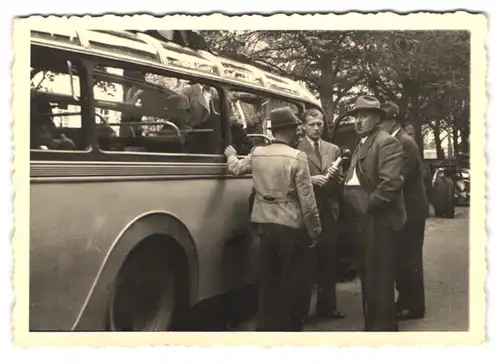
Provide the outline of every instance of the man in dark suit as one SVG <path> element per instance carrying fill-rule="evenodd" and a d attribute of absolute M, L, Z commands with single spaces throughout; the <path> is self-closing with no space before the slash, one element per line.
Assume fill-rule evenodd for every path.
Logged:
<path fill-rule="evenodd" d="M 402 192 L 403 182 L 401 171 L 404 161 L 403 148 L 399 142 L 380 127 L 384 112 L 380 107 L 380 103 L 375 97 L 361 96 L 356 100 L 354 109 L 349 113 L 355 116 L 355 129 L 361 140 L 355 150 L 348 170 L 345 177 L 344 204 L 343 204 L 345 216 L 352 221 L 355 227 L 353 231 L 355 241 L 359 242 L 359 265 L 362 288 L 363 310 L 365 321 L 365 331 L 398 331 L 394 298 L 394 266 L 397 235 L 406 222 L 406 212 Z"/>
<path fill-rule="evenodd" d="M 209 121 L 211 114 L 211 103 L 213 99 L 217 99 L 218 97 L 217 91 L 213 88 L 202 84 L 193 84 L 181 90 L 182 94 L 187 96 L 189 104 L 189 114 L 190 116 L 188 124 L 191 128 L 196 128 Z"/>
<path fill-rule="evenodd" d="M 214 105 L 219 104 L 219 97 L 216 89 L 207 85 L 197 84 L 192 84 L 179 92 L 187 98 L 188 102 L 188 116 L 186 129 L 216 129 L 221 122 L 220 116 L 214 112 Z M 216 147 L 218 141 L 212 132 L 188 132 L 187 151 L 190 153 L 211 153 Z"/>
<path fill-rule="evenodd" d="M 337 310 L 336 289 L 336 272 L 339 205 L 339 190 L 343 187 L 339 170 L 332 168 L 332 164 L 340 155 L 340 149 L 335 145 L 321 139 L 324 126 L 323 116 L 321 112 L 315 109 L 309 109 L 302 115 L 305 135 L 298 145 L 298 149 L 306 154 L 308 158 L 310 173 L 323 230 L 320 240 L 316 248 L 316 264 L 315 275 L 318 286 L 317 315 L 321 317 L 337 319 L 344 318 L 344 314 Z M 327 176 L 330 169 L 331 176 Z M 307 312 L 309 307 L 309 301 L 307 305 Z"/>
<path fill-rule="evenodd" d="M 383 106 L 386 113 L 386 117 L 381 126 L 399 141 L 403 147 L 405 160 L 402 170 L 404 180 L 403 193 L 407 216 L 407 221 L 403 229 L 399 234 L 396 259 L 396 288 L 398 292 L 398 298 L 396 304 L 397 315 L 400 320 L 404 320 L 422 318 L 425 313 L 425 301 L 423 267 L 423 246 L 426 220 L 429 216 L 429 207 L 425 189 L 422 164 L 419 148 L 414 140 L 405 130 L 402 120 L 399 116 L 399 107 L 393 103 L 389 103 Z"/>

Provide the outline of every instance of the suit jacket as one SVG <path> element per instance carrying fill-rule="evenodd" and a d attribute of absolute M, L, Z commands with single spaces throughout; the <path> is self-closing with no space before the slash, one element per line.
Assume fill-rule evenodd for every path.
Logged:
<path fill-rule="evenodd" d="M 374 213 L 384 218 L 387 218 L 394 230 L 399 231 L 402 229 L 407 219 L 402 190 L 403 186 L 403 179 L 401 173 L 404 162 L 404 155 L 402 146 L 395 137 L 393 137 L 379 127 L 372 134 L 368 136 L 364 143 L 358 146 L 358 157 L 356 165 L 356 170 L 359 181 L 361 185 L 369 194 L 369 202 L 367 208 L 368 212 Z"/>
<path fill-rule="evenodd" d="M 190 118 L 189 125 L 194 128 L 204 123 L 210 119 L 211 113 L 210 106 L 202 91 L 202 85 L 198 84 L 194 84 L 187 87 L 182 90 L 182 93 L 187 96 L 189 100 L 189 104 Z M 213 99 L 215 98 L 217 93 L 213 88 L 210 92 Z"/>
<path fill-rule="evenodd" d="M 326 174 L 328 169 L 331 165 L 341 154 L 339 147 L 322 139 L 320 144 L 321 162 L 320 162 L 315 151 L 311 145 L 309 140 L 304 137 L 296 148 L 305 153 L 308 159 L 309 168 L 311 176 L 322 174 L 322 175 Z M 314 191 L 319 212 L 325 212 L 326 208 L 336 221 L 339 217 L 339 200 L 343 186 L 342 180 L 338 179 L 336 180 L 332 178 L 322 187 L 318 186 L 314 186 Z M 342 173 L 341 166 L 340 168 L 340 173 Z"/>
<path fill-rule="evenodd" d="M 404 164 L 402 170 L 402 174 L 404 178 L 403 194 L 408 220 L 421 219 L 425 219 L 429 217 L 429 204 L 427 198 L 424 181 L 422 163 L 418 146 L 414 140 L 405 130 L 400 129 L 395 136 L 403 147 L 404 153 Z"/>

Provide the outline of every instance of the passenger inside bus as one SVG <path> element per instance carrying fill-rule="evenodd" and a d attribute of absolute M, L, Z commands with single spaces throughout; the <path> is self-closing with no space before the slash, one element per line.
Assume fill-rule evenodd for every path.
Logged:
<path fill-rule="evenodd" d="M 268 102 L 268 99 L 254 94 L 243 92 L 231 92 L 231 101 L 233 114 L 238 116 L 237 122 L 241 123 L 248 134 L 262 134 L 265 112 L 265 106 Z"/>
<path fill-rule="evenodd" d="M 188 127 L 192 129 L 198 128 L 209 121 L 210 117 L 214 115 L 212 108 L 213 104 L 216 99 L 219 99 L 217 91 L 212 87 L 196 83 L 180 90 L 180 93 L 187 97 L 188 102 L 189 112 Z"/>
<path fill-rule="evenodd" d="M 189 100 L 187 96 L 182 93 L 174 93 L 167 97 L 165 105 L 166 117 L 167 120 L 172 122 L 178 126 L 181 131 L 186 131 L 189 129 L 191 129 L 189 123 L 190 115 Z M 168 131 L 172 132 L 172 128 L 167 125 L 162 127 L 162 131 Z"/>
<path fill-rule="evenodd" d="M 63 133 L 59 131 L 54 123 L 52 115 L 52 107 L 48 99 L 42 95 L 38 95 L 33 93 L 31 94 L 30 127 L 30 148 L 33 149 L 58 150 L 72 150 L 76 149 L 74 142 Z"/>
<path fill-rule="evenodd" d="M 221 97 L 215 87 L 202 83 L 154 74 L 143 74 L 131 78 L 132 71 L 124 70 L 118 73 L 109 74 L 106 67 L 100 67 L 98 72 L 100 77 L 116 84 L 115 89 L 122 88 L 125 93 L 122 106 L 117 105 L 121 113 L 120 122 L 125 123 L 120 128 L 120 140 L 114 142 L 123 146 L 113 150 L 126 150 L 139 147 L 148 152 L 209 154 L 218 153 L 222 143 Z M 269 110 L 268 98 L 242 91 L 231 91 L 229 101 L 229 117 L 232 139 L 245 150 L 254 145 L 244 136 L 248 134 L 263 134 L 266 128 L 264 124 Z M 159 125 L 160 122 L 172 122 L 178 129 L 169 124 Z M 110 102 L 120 104 L 116 99 Z"/>

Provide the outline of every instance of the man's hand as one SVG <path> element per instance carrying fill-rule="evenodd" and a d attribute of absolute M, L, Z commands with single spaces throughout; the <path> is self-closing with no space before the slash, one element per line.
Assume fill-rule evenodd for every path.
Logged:
<path fill-rule="evenodd" d="M 328 182 L 328 177 L 327 177 L 323 175 L 314 175 L 316 176 L 311 176 L 311 181 L 313 185 L 316 185 L 322 187 Z"/>
<path fill-rule="evenodd" d="M 74 142 L 65 135 L 66 134 L 61 133 L 60 136 L 60 144 L 61 148 L 66 149 L 76 149 L 76 146 Z"/>
<path fill-rule="evenodd" d="M 312 243 L 308 246 L 311 248 L 314 248 L 319 242 L 319 238 L 315 238 L 310 240 L 311 242 Z"/>
<path fill-rule="evenodd" d="M 330 166 L 328 170 L 328 175 L 329 173 L 330 177 L 338 177 L 339 175 L 339 169 L 336 167 L 332 165 L 333 166 Z"/>
<path fill-rule="evenodd" d="M 237 153 L 233 146 L 230 145 L 226 147 L 224 151 L 224 154 L 226 157 L 227 158 L 231 156 L 236 156 L 237 154 Z"/>

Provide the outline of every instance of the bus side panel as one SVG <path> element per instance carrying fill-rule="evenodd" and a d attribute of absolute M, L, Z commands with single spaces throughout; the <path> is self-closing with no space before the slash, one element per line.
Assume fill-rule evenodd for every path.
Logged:
<path fill-rule="evenodd" d="M 226 242 L 234 236 L 234 232 L 248 228 L 249 216 L 248 200 L 251 190 L 251 179 L 200 179 L 53 183 L 35 183 L 31 185 L 30 238 L 30 330 L 70 330 L 113 243 L 124 228 L 139 216 L 151 211 L 164 211 L 177 217 L 188 229 L 196 245 L 199 263 L 198 298 L 209 297 L 225 291 L 228 282 L 224 278 L 224 254 Z"/>

